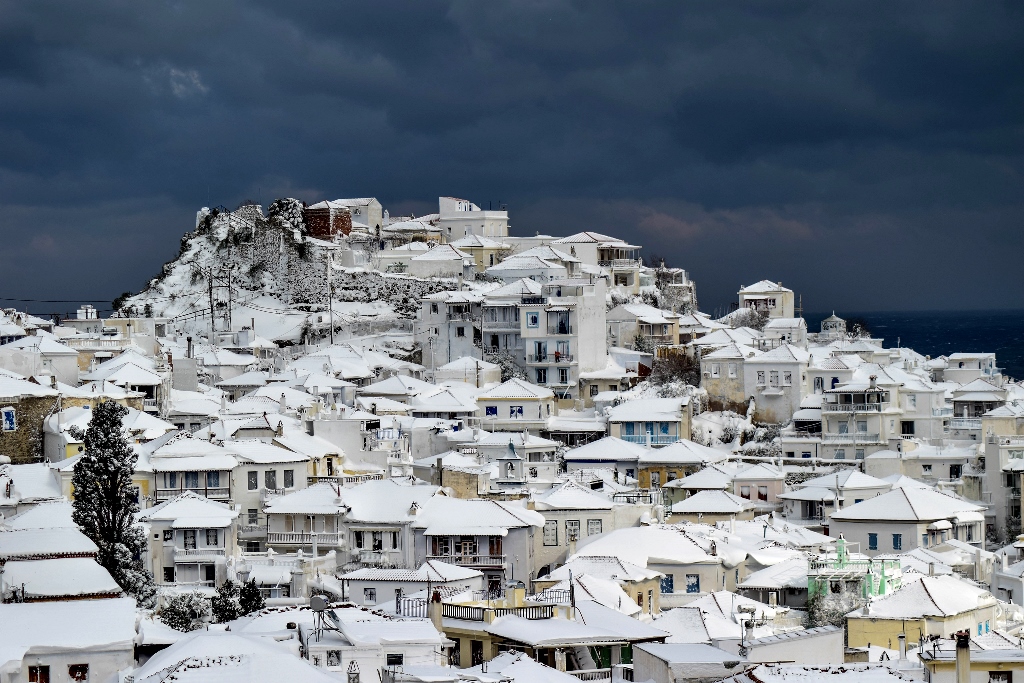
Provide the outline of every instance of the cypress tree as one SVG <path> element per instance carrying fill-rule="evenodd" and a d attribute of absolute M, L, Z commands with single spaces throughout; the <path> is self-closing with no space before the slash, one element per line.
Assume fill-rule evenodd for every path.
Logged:
<path fill-rule="evenodd" d="M 243 615 L 249 614 L 264 608 L 266 602 L 254 580 L 255 579 L 251 578 L 242 585 L 240 592 L 240 608 Z"/>
<path fill-rule="evenodd" d="M 212 613 L 215 623 L 223 623 L 231 621 L 242 615 L 240 600 L 240 588 L 238 583 L 230 579 L 226 579 L 218 589 L 217 594 L 211 599 Z"/>
<path fill-rule="evenodd" d="M 73 520 L 98 547 L 97 561 L 108 570 L 120 587 L 143 607 L 152 607 L 156 591 L 153 576 L 144 566 L 146 539 L 143 532 L 134 522 L 139 509 L 136 493 L 131 482 L 137 457 L 123 433 L 122 419 L 128 413 L 125 407 L 112 401 L 105 401 L 96 406 L 84 436 L 85 452 L 75 467 L 72 481 L 74 497 Z"/>

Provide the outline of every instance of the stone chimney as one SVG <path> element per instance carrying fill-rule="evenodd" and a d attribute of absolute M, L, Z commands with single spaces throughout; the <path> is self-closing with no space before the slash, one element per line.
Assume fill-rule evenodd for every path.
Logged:
<path fill-rule="evenodd" d="M 970 642 L 970 631 L 960 631 L 955 633 L 956 645 L 956 683 L 971 683 Z"/>
<path fill-rule="evenodd" d="M 877 375 L 871 375 L 869 378 L 869 388 L 872 389 L 876 389 L 877 387 Z"/>
<path fill-rule="evenodd" d="M 428 605 L 428 616 L 436 630 L 440 633 L 443 633 L 442 612 L 442 604 L 439 591 L 434 590 L 431 596 Z"/>

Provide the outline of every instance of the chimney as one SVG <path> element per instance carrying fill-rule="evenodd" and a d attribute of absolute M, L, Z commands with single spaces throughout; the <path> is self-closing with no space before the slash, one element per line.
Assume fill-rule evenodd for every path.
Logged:
<path fill-rule="evenodd" d="M 507 606 L 515 608 L 522 607 L 525 602 L 526 589 L 524 583 L 520 581 L 514 581 L 507 586 L 505 592 L 505 599 Z"/>
<path fill-rule="evenodd" d="M 754 630 L 753 619 L 747 619 L 745 622 L 745 641 L 748 645 L 754 638 Z"/>
<path fill-rule="evenodd" d="M 929 562 L 928 565 L 928 576 L 932 576 L 931 577 L 935 576 L 935 563 L 933 562 Z"/>
<path fill-rule="evenodd" d="M 907 652 L 906 633 L 900 633 L 898 637 L 899 641 L 899 661 L 903 663 L 907 661 Z"/>
<path fill-rule="evenodd" d="M 956 645 L 956 683 L 971 683 L 970 649 L 970 631 L 960 631 L 955 633 Z"/>
<path fill-rule="evenodd" d="M 282 392 L 280 396 L 279 403 L 279 413 L 284 414 L 286 413 L 287 407 L 285 394 Z"/>
<path fill-rule="evenodd" d="M 876 389 L 877 387 L 877 375 L 871 375 L 869 378 L 869 388 L 872 389 Z"/>
<path fill-rule="evenodd" d="M 1002 568 L 1005 572 L 1008 568 L 1009 563 L 1008 560 L 1008 556 L 1006 552 L 1004 552 L 1001 557 L 1002 563 Z"/>
<path fill-rule="evenodd" d="M 360 683 L 360 672 L 358 664 L 356 660 L 351 660 L 347 668 L 347 683 Z"/>
<path fill-rule="evenodd" d="M 428 615 L 434 627 L 439 633 L 443 633 L 442 612 L 442 604 L 439 591 L 434 590 L 431 596 L 428 605 Z"/>
<path fill-rule="evenodd" d="M 555 650 L 555 667 L 557 671 L 566 672 L 566 654 L 564 650 L 559 648 Z"/>

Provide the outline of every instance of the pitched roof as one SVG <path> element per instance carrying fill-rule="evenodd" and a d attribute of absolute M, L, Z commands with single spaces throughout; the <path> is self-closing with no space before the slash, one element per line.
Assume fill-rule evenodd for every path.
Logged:
<path fill-rule="evenodd" d="M 532 384 L 522 379 L 512 378 L 478 396 L 478 400 L 509 399 L 541 399 L 550 398 L 555 395 L 550 389 Z"/>
<path fill-rule="evenodd" d="M 899 488 L 879 496 L 874 497 L 832 513 L 831 519 L 837 521 L 864 521 L 871 520 L 894 521 L 933 521 L 955 517 L 960 513 L 977 513 L 985 508 L 929 489 Z"/>
<path fill-rule="evenodd" d="M 718 514 L 736 514 L 753 509 L 754 505 L 750 501 L 721 490 L 702 490 L 672 505 L 671 510 L 672 514 L 695 514 L 699 513 Z"/>
<path fill-rule="evenodd" d="M 980 607 L 995 606 L 996 600 L 988 591 L 953 576 L 943 575 L 939 576 L 925 576 L 914 582 L 906 583 L 898 590 L 891 594 L 879 597 L 870 602 L 866 613 L 864 607 L 851 613 L 847 616 L 856 618 L 909 619 L 928 617 L 944 617 L 972 612 Z"/>

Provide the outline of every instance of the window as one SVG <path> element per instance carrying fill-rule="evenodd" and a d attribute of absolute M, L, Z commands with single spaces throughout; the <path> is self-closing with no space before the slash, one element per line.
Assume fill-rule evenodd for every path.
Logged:
<path fill-rule="evenodd" d="M 861 448 L 857 448 L 856 450 L 855 448 L 855 459 L 859 460 L 863 460 L 865 457 L 865 449 Z"/>
<path fill-rule="evenodd" d="M 356 548 L 361 549 L 364 547 L 364 532 L 360 531 L 354 531 L 354 543 Z"/>
<path fill-rule="evenodd" d="M 716 378 L 720 377 L 720 363 L 712 363 L 710 371 L 712 378 Z"/>
<path fill-rule="evenodd" d="M 773 387 L 779 387 L 779 371 L 770 371 L 770 385 Z"/>
<path fill-rule="evenodd" d="M 686 574 L 686 592 L 690 594 L 700 593 L 700 578 L 698 574 Z"/>
<path fill-rule="evenodd" d="M 765 371 L 757 371 L 757 386 L 765 386 Z"/>
<path fill-rule="evenodd" d="M 932 472 L 932 465 L 930 464 L 926 464 L 922 465 L 922 472 L 925 474 L 931 474 Z"/>
<path fill-rule="evenodd" d="M 660 589 L 662 594 L 670 594 L 674 592 L 674 575 L 670 574 L 666 574 L 661 578 L 660 585 Z"/>
<path fill-rule="evenodd" d="M 220 488 L 220 472 L 206 472 L 206 484 L 207 488 Z"/>
<path fill-rule="evenodd" d="M 580 535 L 580 520 L 566 520 L 565 524 L 566 528 L 566 537 L 567 541 L 574 541 L 579 539 Z"/>
<path fill-rule="evenodd" d="M 258 472 L 254 471 L 249 471 L 247 474 L 247 486 L 248 490 L 252 491 L 258 489 Z"/>
<path fill-rule="evenodd" d="M 837 449 L 835 455 L 835 459 L 840 460 L 844 460 L 845 458 L 845 450 L 843 449 Z"/>
<path fill-rule="evenodd" d="M 372 531 L 371 534 L 372 551 L 378 552 L 383 550 L 383 532 L 379 531 Z"/>
<path fill-rule="evenodd" d="M 868 550 L 878 550 L 878 533 L 868 533 Z"/>
<path fill-rule="evenodd" d="M 485 416 L 493 417 L 497 417 L 497 406 L 485 406 Z"/>
<path fill-rule="evenodd" d="M 438 313 L 438 304 L 436 303 L 431 303 L 430 307 L 430 311 L 433 315 Z"/>
<path fill-rule="evenodd" d="M 209 546 L 214 547 L 218 546 L 218 531 L 215 529 L 206 529 L 206 545 Z"/>
<path fill-rule="evenodd" d="M 201 566 L 204 581 L 211 582 L 216 582 L 216 566 L 213 564 L 206 564 Z"/>
<path fill-rule="evenodd" d="M 593 397 L 597 396 L 599 392 L 599 386 L 596 384 L 594 384 L 590 386 L 590 396 Z"/>
<path fill-rule="evenodd" d="M 196 530 L 192 529 L 184 530 L 184 549 L 196 549 Z"/>
<path fill-rule="evenodd" d="M 763 501 L 768 501 L 768 486 L 758 486 L 758 500 Z"/>
<path fill-rule="evenodd" d="M 783 372 L 783 386 L 792 386 L 792 372 Z"/>
<path fill-rule="evenodd" d="M 509 413 L 510 418 L 514 419 L 523 417 L 523 406 L 510 406 L 510 415 Z"/>
<path fill-rule="evenodd" d="M 465 331 L 465 327 L 463 326 L 458 326 L 456 329 L 456 336 L 461 338 L 466 336 Z"/>
<path fill-rule="evenodd" d="M 813 389 L 814 393 L 822 393 L 824 389 L 824 377 L 815 377 L 813 381 Z"/>
<path fill-rule="evenodd" d="M 164 583 L 174 583 L 175 579 L 174 574 L 174 567 L 163 567 L 163 579 Z"/>
<path fill-rule="evenodd" d="M 916 408 L 917 404 L 917 399 L 916 394 L 911 394 L 907 396 L 908 402 L 909 407 Z"/>
<path fill-rule="evenodd" d="M 391 667 L 399 666 L 403 666 L 404 659 L 404 655 L 400 653 L 394 654 L 395 653 L 390 653 L 386 655 L 386 666 Z"/>
<path fill-rule="evenodd" d="M 921 546 L 923 547 L 927 547 L 928 543 L 928 536 L 927 532 L 922 534 Z"/>
<path fill-rule="evenodd" d="M 29 683 L 50 683 L 49 666 L 29 666 Z"/>
<path fill-rule="evenodd" d="M 276 489 L 277 487 L 276 470 L 266 470 L 265 473 L 265 488 L 270 489 Z"/>
<path fill-rule="evenodd" d="M 845 422 L 841 422 L 837 424 L 838 428 L 838 434 L 849 434 L 849 424 Z"/>
<path fill-rule="evenodd" d="M 892 534 L 892 550 L 902 550 L 902 534 Z"/>
<path fill-rule="evenodd" d="M 247 525 L 258 525 L 258 509 L 247 509 Z"/>
<path fill-rule="evenodd" d="M 543 530 L 543 545 L 548 546 L 557 546 L 557 529 L 558 525 L 556 520 L 549 520 L 545 522 Z"/>
<path fill-rule="evenodd" d="M 989 683 L 1012 683 L 1012 671 L 989 671 Z"/>
<path fill-rule="evenodd" d="M 535 312 L 528 312 L 526 315 L 527 323 L 527 327 L 532 328 L 539 328 L 539 313 Z"/>
<path fill-rule="evenodd" d="M 167 542 L 169 541 L 173 541 L 173 530 L 168 529 L 163 531 L 163 541 Z"/>
<path fill-rule="evenodd" d="M 294 488 L 294 470 L 284 470 L 284 488 Z"/>
<path fill-rule="evenodd" d="M 187 472 L 183 474 L 184 488 L 189 489 L 197 489 L 199 486 L 199 472 Z"/>
<path fill-rule="evenodd" d="M 862 434 L 867 432 L 867 421 L 856 421 L 856 428 L 857 432 Z"/>
<path fill-rule="evenodd" d="M 738 368 L 737 363 L 731 362 L 728 365 L 728 378 L 737 378 L 738 372 Z"/>
<path fill-rule="evenodd" d="M 341 650 L 328 650 L 326 660 L 328 667 L 341 667 Z"/>
<path fill-rule="evenodd" d="M 376 604 L 376 588 L 368 587 L 364 589 L 364 604 Z"/>
<path fill-rule="evenodd" d="M 648 590 L 647 599 L 647 607 L 649 613 L 653 613 L 653 601 L 654 597 L 653 590 Z"/>
<path fill-rule="evenodd" d="M 542 385 L 547 383 L 547 368 L 540 368 L 536 370 L 536 383 Z"/>
<path fill-rule="evenodd" d="M 602 533 L 602 519 L 589 519 L 587 528 L 588 530 L 588 536 L 597 535 Z"/>
<path fill-rule="evenodd" d="M 567 385 L 569 382 L 569 370 L 566 368 L 559 368 L 559 384 L 563 385 Z"/>
<path fill-rule="evenodd" d="M 751 490 L 749 485 L 744 485 L 740 487 L 740 497 L 746 499 L 750 500 L 750 492 Z"/>

